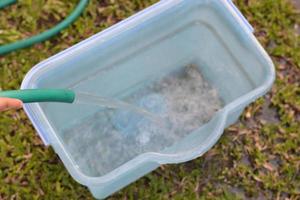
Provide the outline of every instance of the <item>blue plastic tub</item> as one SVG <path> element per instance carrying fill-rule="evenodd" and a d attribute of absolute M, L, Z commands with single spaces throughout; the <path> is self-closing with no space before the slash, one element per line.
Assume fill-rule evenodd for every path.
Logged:
<path fill-rule="evenodd" d="M 231 1 L 221 0 L 164 0 L 102 32 L 38 64 L 28 73 L 23 82 L 22 89 L 37 88 L 67 88 L 99 95 L 116 98 L 123 98 L 144 87 L 151 77 L 159 76 L 163 73 L 169 73 L 183 66 L 190 64 L 196 65 L 206 80 L 217 89 L 224 105 L 209 122 L 195 130 L 167 149 L 145 152 L 102 174 L 92 173 L 92 168 L 88 169 L 78 163 L 74 155 L 78 155 L 83 149 L 78 148 L 77 153 L 66 146 L 66 139 L 64 130 L 71 129 L 79 123 L 84 123 L 87 118 L 97 115 L 99 108 L 87 105 L 82 106 L 53 103 L 30 104 L 25 106 L 25 110 L 45 144 L 53 147 L 74 179 L 88 187 L 96 198 L 104 198 L 108 196 L 163 164 L 185 162 L 201 156 L 211 148 L 219 139 L 225 128 L 236 121 L 246 106 L 267 92 L 271 87 L 274 80 L 274 68 L 272 62 L 252 33 L 253 29 L 233 5 Z M 90 133 L 98 134 L 101 141 L 101 127 L 94 128 L 87 123 L 85 128 L 76 131 L 82 133 L 82 144 L 88 139 Z M 90 155 L 82 155 L 81 160 L 86 158 Z M 88 144 L 93 147 L 94 143 Z M 115 149 L 119 148 L 117 143 Z"/>

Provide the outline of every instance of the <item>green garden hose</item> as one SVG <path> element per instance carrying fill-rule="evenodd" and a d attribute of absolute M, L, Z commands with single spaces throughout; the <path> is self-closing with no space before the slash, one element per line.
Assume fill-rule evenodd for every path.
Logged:
<path fill-rule="evenodd" d="M 21 100 L 24 103 L 46 102 L 54 102 L 69 103 L 73 103 L 75 99 L 75 92 L 71 90 L 65 89 L 28 89 L 24 90 L 18 90 L 4 91 L 0 91 L 0 97 L 12 98 Z"/>
<path fill-rule="evenodd" d="M 1 0 L 0 3 L 0 9 L 12 4 L 16 3 L 18 1 L 16 0 Z"/>
<path fill-rule="evenodd" d="M 88 2 L 88 0 L 80 0 L 78 4 L 72 13 L 66 18 L 61 22 L 52 28 L 38 35 L 12 43 L 3 45 L 0 46 L 0 55 L 3 55 L 13 51 L 31 46 L 35 44 L 46 40 L 52 37 L 57 34 L 62 30 L 66 28 L 78 18 L 83 11 L 86 6 L 87 6 Z M 1 8 L 16 2 L 16 0 L 1 0 L 0 7 Z"/>

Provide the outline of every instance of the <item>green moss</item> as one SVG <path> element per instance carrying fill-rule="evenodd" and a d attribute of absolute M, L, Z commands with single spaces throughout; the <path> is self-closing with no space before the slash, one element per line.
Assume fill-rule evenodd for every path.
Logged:
<path fill-rule="evenodd" d="M 237 4 L 255 28 L 255 34 L 271 56 L 276 66 L 277 72 L 277 80 L 271 92 L 248 107 L 238 123 L 228 128 L 217 145 L 202 157 L 183 164 L 164 166 L 113 195 L 110 199 L 243 199 L 247 197 L 274 199 L 278 197 L 296 199 L 300 197 L 300 164 L 299 160 L 300 144 L 300 93 L 299 89 L 300 75 L 300 38 L 295 27 L 300 26 L 300 15 L 288 0 L 237 0 Z M 74 181 L 70 176 L 51 148 L 45 148 L 36 134 L 28 119 L 22 111 L 0 113 L 0 199 L 92 199 L 88 190 Z M 58 36 L 41 44 L 0 57 L 0 89 L 18 89 L 24 76 L 32 66 L 58 52 L 98 32 L 152 4 L 158 0 L 106 0 L 100 1 L 92 0 L 81 18 Z M 24 0 L 0 11 L 0 45 L 36 34 L 51 27 L 69 14 L 76 4 L 78 0 L 42 0 L 38 1 Z"/>

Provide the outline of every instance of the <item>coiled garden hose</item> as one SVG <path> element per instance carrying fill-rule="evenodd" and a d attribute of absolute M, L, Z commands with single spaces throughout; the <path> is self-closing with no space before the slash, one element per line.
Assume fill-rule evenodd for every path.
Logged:
<path fill-rule="evenodd" d="M 61 22 L 52 28 L 46 31 L 39 34 L 26 39 L 20 40 L 16 42 L 8 44 L 2 45 L 0 47 L 0 55 L 3 55 L 19 49 L 25 48 L 33 45 L 37 43 L 42 42 L 52 37 L 57 34 L 62 30 L 66 28 L 78 18 L 81 14 L 87 5 L 88 4 L 88 0 L 80 0 L 78 4 L 71 14 Z M 1 0 L 0 3 L 0 8 L 4 8 L 4 7 L 14 3 L 17 1 L 15 0 Z"/>

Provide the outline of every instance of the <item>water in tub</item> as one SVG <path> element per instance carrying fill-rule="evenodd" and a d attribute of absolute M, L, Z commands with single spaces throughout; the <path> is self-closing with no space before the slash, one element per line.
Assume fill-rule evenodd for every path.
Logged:
<path fill-rule="evenodd" d="M 159 152 L 173 145 L 182 138 L 209 121 L 215 113 L 223 105 L 216 90 L 205 81 L 196 66 L 190 64 L 178 73 L 174 73 L 160 79 L 126 99 L 129 104 L 121 101 L 109 101 L 88 95 L 83 95 L 78 99 L 108 108 L 99 112 L 82 122 L 65 131 L 63 136 L 69 152 L 73 152 L 72 157 L 83 173 L 92 176 L 101 176 L 115 169 L 140 154 L 147 152 Z M 84 141 L 82 135 L 82 134 L 84 134 Z"/>

